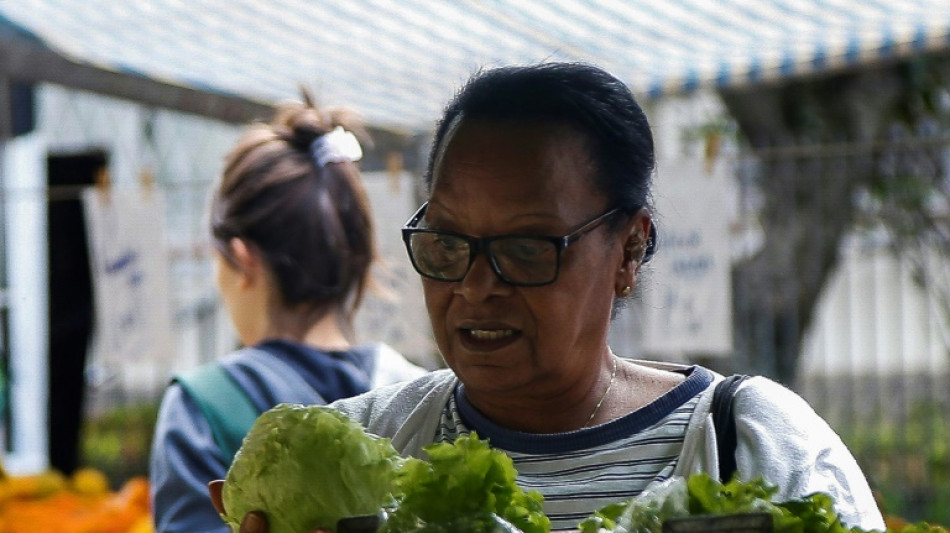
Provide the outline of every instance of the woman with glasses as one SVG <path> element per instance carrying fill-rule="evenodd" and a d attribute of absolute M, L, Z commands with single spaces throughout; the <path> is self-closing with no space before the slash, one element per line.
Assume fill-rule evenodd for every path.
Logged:
<path fill-rule="evenodd" d="M 713 391 L 723 377 L 705 368 L 628 360 L 614 354 L 607 342 L 610 317 L 634 292 L 642 266 L 657 250 L 657 232 L 648 203 L 655 156 L 647 119 L 626 85 L 601 69 L 576 63 L 490 69 L 475 76 L 448 105 L 436 132 L 425 179 L 429 198 L 401 231 L 410 259 L 421 277 L 434 337 L 448 367 L 402 386 L 385 388 L 332 404 L 374 433 L 389 438 L 400 453 L 417 456 L 428 443 L 453 440 L 472 431 L 512 457 L 524 488 L 541 492 L 554 529 L 569 530 L 600 507 L 635 496 L 648 487 L 670 477 L 704 471 L 715 477 L 721 473 L 715 430 L 710 422 Z M 883 530 L 883 522 L 863 474 L 842 442 L 800 397 L 774 382 L 758 377 L 745 381 L 734 395 L 733 411 L 738 440 L 733 456 L 743 479 L 760 477 L 779 487 L 778 499 L 820 491 L 831 493 L 846 524 Z M 263 517 L 251 512 L 245 531 L 260 530 Z"/>
<path fill-rule="evenodd" d="M 271 123 L 250 125 L 226 160 L 225 170 L 211 197 L 211 228 L 217 286 L 243 348 L 214 363 L 177 377 L 164 394 L 153 442 L 150 470 L 155 528 L 157 532 L 230 532 L 207 500 L 207 482 L 224 476 L 243 437 L 259 413 L 281 403 L 320 404 L 361 393 L 375 386 L 414 378 L 425 373 L 387 345 L 373 342 L 357 343 L 352 323 L 368 283 L 375 252 L 372 214 L 356 163 L 363 152 L 351 130 L 361 131 L 352 114 L 315 108 L 305 94 L 305 102 L 284 105 Z"/>

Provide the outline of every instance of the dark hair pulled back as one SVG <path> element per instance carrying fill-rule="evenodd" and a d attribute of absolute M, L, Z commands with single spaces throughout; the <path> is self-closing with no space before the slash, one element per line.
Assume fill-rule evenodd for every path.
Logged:
<path fill-rule="evenodd" d="M 431 190 L 435 165 L 449 129 L 460 116 L 464 119 L 547 121 L 572 127 L 587 137 L 593 163 L 597 169 L 594 185 L 619 208 L 632 215 L 637 208 L 649 206 L 651 185 L 655 162 L 653 138 L 647 118 L 629 88 L 617 78 L 600 68 L 580 63 L 543 63 L 538 65 L 501 67 L 476 73 L 461 89 L 445 108 L 433 141 L 425 179 L 427 188 Z"/>
<path fill-rule="evenodd" d="M 376 257 L 373 222 L 369 202 L 356 164 L 352 162 L 330 163 L 320 168 L 311 156 L 310 147 L 315 140 L 339 126 L 366 139 L 365 131 L 355 114 L 344 110 L 317 109 L 305 91 L 302 103 L 286 103 L 279 107 L 272 121 L 249 126 L 226 159 L 224 172 L 211 198 L 211 232 L 216 245 L 228 259 L 231 238 L 240 238 L 258 251 L 275 276 L 284 304 L 291 307 L 303 304 L 322 310 L 337 305 L 351 315 L 359 305 L 368 283 L 371 263 Z"/>

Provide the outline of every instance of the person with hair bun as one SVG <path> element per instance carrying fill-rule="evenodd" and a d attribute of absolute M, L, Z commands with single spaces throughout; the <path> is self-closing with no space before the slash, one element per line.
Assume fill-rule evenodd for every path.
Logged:
<path fill-rule="evenodd" d="M 370 270 L 376 255 L 372 212 L 356 163 L 363 155 L 355 133 L 366 137 L 360 123 L 350 111 L 318 109 L 305 92 L 303 102 L 282 105 L 271 122 L 250 124 L 227 158 L 224 172 L 211 197 L 210 216 L 216 284 L 243 348 L 201 368 L 176 377 L 164 393 L 152 445 L 150 472 L 154 524 L 157 533 L 229 531 L 208 501 L 207 482 L 224 477 L 240 442 L 256 415 L 280 403 L 323 404 L 368 391 L 376 386 L 415 378 L 426 372 L 383 343 L 355 344 L 353 320 L 371 280 Z"/>

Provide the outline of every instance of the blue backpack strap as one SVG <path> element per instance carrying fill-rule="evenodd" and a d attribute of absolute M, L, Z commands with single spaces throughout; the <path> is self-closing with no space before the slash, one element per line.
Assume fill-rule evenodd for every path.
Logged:
<path fill-rule="evenodd" d="M 175 380 L 197 404 L 211 428 L 214 439 L 226 460 L 230 462 L 242 444 L 243 440 L 260 413 L 254 406 L 245 392 L 224 369 L 220 364 L 211 363 L 201 366 L 176 376 Z"/>

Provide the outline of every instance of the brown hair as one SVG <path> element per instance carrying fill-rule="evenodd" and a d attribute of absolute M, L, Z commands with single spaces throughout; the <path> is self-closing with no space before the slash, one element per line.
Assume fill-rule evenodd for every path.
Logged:
<path fill-rule="evenodd" d="M 228 259 L 230 239 L 238 237 L 257 249 L 275 276 L 284 304 L 290 307 L 309 304 L 321 316 L 335 306 L 343 310 L 350 319 L 360 303 L 369 280 L 370 265 L 376 257 L 373 222 L 369 202 L 356 164 L 352 162 L 329 163 L 321 168 L 312 158 L 310 148 L 313 141 L 340 125 L 366 139 L 365 131 L 356 116 L 346 110 L 317 109 L 304 91 L 303 102 L 280 105 L 271 123 L 250 124 L 226 159 L 224 173 L 211 198 L 211 232 L 216 245 Z"/>

